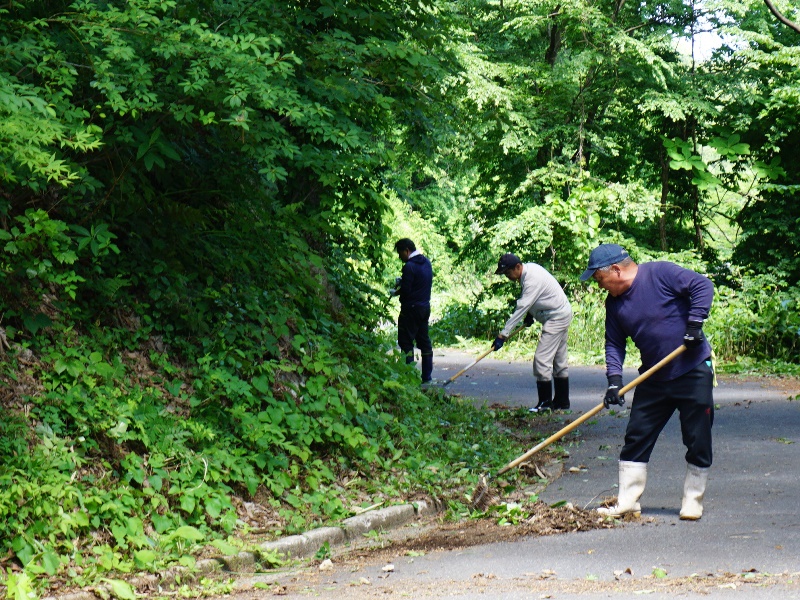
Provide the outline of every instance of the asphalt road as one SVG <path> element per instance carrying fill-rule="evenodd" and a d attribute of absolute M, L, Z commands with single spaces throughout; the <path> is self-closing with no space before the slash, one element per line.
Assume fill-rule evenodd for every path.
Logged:
<path fill-rule="evenodd" d="M 769 379 L 720 377 L 715 393 L 714 462 L 707 491 L 704 517 L 697 523 L 678 520 L 685 464 L 677 417 L 672 419 L 659 439 L 649 467 L 647 488 L 641 500 L 643 517 L 617 528 L 533 538 L 397 559 L 390 574 L 377 565 L 367 566 L 360 573 L 338 569 L 324 574 L 309 574 L 301 592 L 291 588 L 285 598 L 558 598 L 562 599 L 611 598 L 800 598 L 800 512 L 798 508 L 800 446 L 800 400 L 793 399 L 800 391 L 771 383 Z M 581 442 L 570 447 L 563 475 L 549 485 L 540 498 L 549 503 L 565 500 L 581 507 L 595 508 L 598 496 L 616 494 L 618 456 L 628 415 L 605 413 L 581 427 Z M 449 391 L 473 398 L 477 404 L 535 405 L 535 384 L 530 363 L 496 360 L 493 354 L 447 387 Z M 603 367 L 572 367 L 570 373 L 572 407 L 575 417 L 599 404 L 605 387 Z M 442 381 L 473 360 L 471 354 L 437 351 L 433 376 Z M 627 383 L 637 374 L 632 370 L 624 376 Z"/>

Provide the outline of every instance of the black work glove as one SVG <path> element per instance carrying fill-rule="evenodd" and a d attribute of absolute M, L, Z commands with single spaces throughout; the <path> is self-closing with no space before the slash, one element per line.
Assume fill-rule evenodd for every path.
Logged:
<path fill-rule="evenodd" d="M 529 327 L 533 325 L 535 320 L 532 314 L 530 313 L 526 313 L 526 315 L 524 319 L 523 324 L 525 327 Z"/>
<path fill-rule="evenodd" d="M 492 348 L 495 352 L 496 351 L 502 348 L 504 344 L 505 340 L 505 338 L 498 336 L 498 338 L 497 336 L 492 344 Z"/>
<path fill-rule="evenodd" d="M 686 331 L 683 339 L 684 345 L 688 348 L 694 348 L 702 344 L 704 337 L 702 329 L 703 321 L 693 320 L 689 320 L 687 324 Z"/>
<path fill-rule="evenodd" d="M 622 387 L 622 375 L 612 375 L 608 377 L 608 387 L 603 400 L 604 407 L 607 409 L 612 405 L 624 406 L 625 402 L 624 397 L 619 395 L 619 391 Z"/>

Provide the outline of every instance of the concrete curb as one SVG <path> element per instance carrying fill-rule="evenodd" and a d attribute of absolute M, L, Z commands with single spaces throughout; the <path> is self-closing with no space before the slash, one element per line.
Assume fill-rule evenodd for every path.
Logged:
<path fill-rule="evenodd" d="M 265 553 L 275 553 L 290 558 L 303 558 L 314 555 L 326 542 L 332 547 L 356 540 L 370 531 L 379 532 L 398 528 L 418 518 L 434 515 L 442 509 L 435 500 L 420 500 L 412 504 L 396 505 L 368 512 L 343 520 L 341 527 L 328 527 L 316 529 L 301 535 L 290 536 L 277 541 L 264 543 L 259 548 Z"/>
<path fill-rule="evenodd" d="M 259 545 L 257 552 L 242 552 L 237 555 L 200 560 L 192 571 L 179 567 L 173 568 L 160 575 L 152 574 L 137 575 L 127 581 L 138 590 L 155 590 L 176 582 L 176 578 L 191 578 L 210 573 L 252 573 L 263 555 L 277 555 L 285 559 L 300 559 L 315 555 L 326 543 L 331 547 L 340 546 L 358 539 L 371 531 L 382 532 L 401 527 L 417 519 L 435 515 L 443 509 L 442 505 L 434 499 L 416 501 L 410 504 L 396 505 L 374 510 L 346 519 L 337 527 L 323 527 L 311 530 L 301 535 L 294 535 Z M 98 591 L 89 589 L 69 594 L 47 597 L 42 600 L 94 600 L 111 597 L 110 587 L 98 585 Z"/>

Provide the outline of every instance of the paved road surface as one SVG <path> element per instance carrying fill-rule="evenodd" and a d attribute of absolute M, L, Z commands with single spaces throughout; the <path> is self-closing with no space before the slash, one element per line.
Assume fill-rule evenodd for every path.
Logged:
<path fill-rule="evenodd" d="M 791 400 L 800 390 L 778 389 L 765 380 L 740 381 L 724 376 L 715 392 L 715 461 L 708 486 L 704 517 L 696 523 L 678 520 L 685 464 L 677 417 L 670 422 L 658 442 L 650 464 L 647 489 L 642 499 L 643 519 L 612 529 L 532 538 L 416 557 L 398 557 L 394 570 L 388 577 L 379 564 L 354 573 L 341 570 L 308 576 L 300 592 L 292 585 L 286 598 L 557 598 L 561 599 L 594 598 L 800 598 L 800 512 L 798 505 L 800 458 L 800 401 Z M 615 416 L 606 412 L 591 425 L 581 427 L 582 442 L 572 447 L 563 474 L 540 496 L 548 503 L 565 500 L 582 507 L 594 507 L 597 495 L 614 495 L 617 481 L 617 460 L 628 413 Z M 482 403 L 534 406 L 535 388 L 530 363 L 496 360 L 492 354 L 447 388 Z M 602 367 L 571 368 L 572 407 L 576 415 L 599 404 L 606 384 Z M 434 377 L 443 381 L 474 359 L 472 354 L 440 351 L 436 356 Z M 581 467 L 580 473 L 569 473 L 569 467 Z M 625 376 L 626 383 L 636 375 L 633 370 Z M 362 577 L 371 583 L 357 586 Z"/>

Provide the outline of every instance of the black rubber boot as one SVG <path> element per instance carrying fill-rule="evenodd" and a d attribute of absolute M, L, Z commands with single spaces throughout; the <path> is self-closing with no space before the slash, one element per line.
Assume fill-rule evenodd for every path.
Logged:
<path fill-rule="evenodd" d="M 423 354 L 421 358 L 422 382 L 423 384 L 431 382 L 432 378 L 433 364 L 433 354 Z"/>
<path fill-rule="evenodd" d="M 566 410 L 570 408 L 569 391 L 569 377 L 556 377 L 554 380 L 554 391 L 555 391 L 553 403 L 554 410 Z"/>
<path fill-rule="evenodd" d="M 529 412 L 532 412 L 536 413 L 553 410 L 552 391 L 552 381 L 549 380 L 545 381 L 537 381 L 538 403 L 536 407 L 529 409 Z"/>

